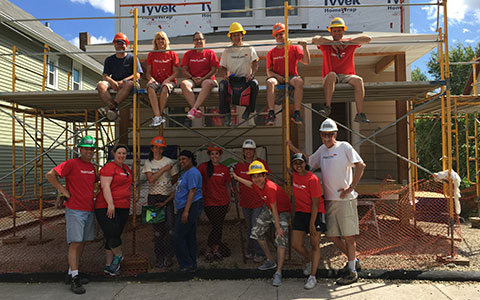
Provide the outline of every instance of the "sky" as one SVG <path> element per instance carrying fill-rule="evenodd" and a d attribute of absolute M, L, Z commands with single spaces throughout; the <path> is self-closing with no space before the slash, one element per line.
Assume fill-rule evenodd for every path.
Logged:
<path fill-rule="evenodd" d="M 114 15 L 114 0 L 9 0 L 13 3 L 37 18 L 80 17 L 98 17 Z M 480 0 L 448 0 L 448 7 L 449 39 L 450 47 L 460 43 L 474 47 L 480 42 Z M 110 41 L 114 34 L 114 22 L 112 18 L 108 20 L 68 21 L 51 21 L 50 26 L 54 31 L 73 44 L 78 45 L 78 34 L 85 31 L 91 33 L 91 43 L 105 43 Z M 435 6 L 410 7 L 410 29 L 412 33 L 427 34 L 434 34 L 437 27 L 437 10 Z M 418 66 L 426 74 L 426 63 L 431 54 L 427 54 L 412 65 L 412 69 Z M 436 2 L 436 0 L 411 0 L 410 3 L 419 3 Z M 441 12 L 440 25 L 443 28 L 443 12 Z"/>

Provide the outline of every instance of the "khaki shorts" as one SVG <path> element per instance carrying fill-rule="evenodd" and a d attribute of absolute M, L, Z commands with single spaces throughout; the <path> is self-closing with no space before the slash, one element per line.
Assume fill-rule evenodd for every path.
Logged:
<path fill-rule="evenodd" d="M 359 76 L 350 74 L 351 75 L 341 74 L 336 74 L 336 82 L 339 83 L 348 83 L 351 79 L 358 78 L 363 79 Z"/>
<path fill-rule="evenodd" d="M 256 221 L 255 225 L 252 229 L 250 238 L 257 240 L 266 240 L 266 233 L 272 224 L 274 225 L 275 223 L 273 215 L 271 211 L 268 207 L 264 206 L 261 212 Z M 290 216 L 289 212 L 279 212 L 279 218 L 280 226 L 285 233 L 282 237 L 275 237 L 275 244 L 277 247 L 286 248 L 288 245 L 288 228 Z"/>
<path fill-rule="evenodd" d="M 325 200 L 326 212 L 327 231 L 326 236 L 337 237 L 353 236 L 359 234 L 359 226 L 357 206 L 357 198 L 352 200 Z"/>
<path fill-rule="evenodd" d="M 154 83 L 149 83 L 147 84 L 147 88 L 151 87 L 151 89 L 152 87 L 157 94 L 160 90 L 161 90 L 163 86 L 167 87 L 167 88 L 168 95 L 170 95 L 176 87 L 176 84 L 174 83 L 168 83 L 164 84 L 157 82 L 152 82 Z"/>
<path fill-rule="evenodd" d="M 109 88 L 107 89 L 112 89 L 112 87 L 109 81 L 106 81 L 102 80 L 98 82 L 97 85 L 101 83 L 107 86 Z M 133 81 L 131 80 L 127 80 L 131 82 Z"/>
<path fill-rule="evenodd" d="M 199 88 L 202 86 L 200 85 L 195 84 L 195 82 L 191 79 L 186 79 L 183 81 L 188 81 L 190 84 L 191 82 L 192 88 Z M 214 82 L 216 88 L 217 86 L 218 88 L 218 84 L 217 80 L 207 79 L 205 79 L 202 83 L 207 80 L 210 80 Z"/>

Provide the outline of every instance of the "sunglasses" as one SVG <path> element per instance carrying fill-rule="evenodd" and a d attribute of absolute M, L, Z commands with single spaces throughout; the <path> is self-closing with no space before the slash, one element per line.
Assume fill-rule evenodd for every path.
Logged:
<path fill-rule="evenodd" d="M 333 137 L 335 134 L 335 132 L 321 132 L 320 136 L 321 135 L 323 137 Z"/>

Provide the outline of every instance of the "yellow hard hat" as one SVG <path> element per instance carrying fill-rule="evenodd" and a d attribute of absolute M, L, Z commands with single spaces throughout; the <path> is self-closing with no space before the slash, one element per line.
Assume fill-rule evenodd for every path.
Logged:
<path fill-rule="evenodd" d="M 233 22 L 230 26 L 229 28 L 229 32 L 228 32 L 227 36 L 230 37 L 231 33 L 240 32 L 244 35 L 246 34 L 246 32 L 241 24 L 237 22 Z"/>
<path fill-rule="evenodd" d="M 345 24 L 344 20 L 342 18 L 338 17 L 335 17 L 331 22 L 328 28 L 329 33 L 333 27 L 343 27 L 345 31 L 349 28 L 345 25 Z"/>
<path fill-rule="evenodd" d="M 268 172 L 265 168 L 262 162 L 255 160 L 249 165 L 249 169 L 247 174 L 249 175 L 253 174 L 266 173 Z"/>

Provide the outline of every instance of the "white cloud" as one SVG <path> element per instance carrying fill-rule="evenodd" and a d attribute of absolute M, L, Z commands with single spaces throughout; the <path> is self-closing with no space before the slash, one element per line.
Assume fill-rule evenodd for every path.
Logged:
<path fill-rule="evenodd" d="M 103 10 L 104 12 L 113 14 L 114 12 L 115 4 L 115 0 L 70 0 L 70 1 L 75 3 L 86 4 L 88 3 L 97 9 Z"/>
<path fill-rule="evenodd" d="M 417 34 L 418 32 L 417 28 L 415 27 L 413 23 L 410 23 L 410 33 Z"/>
<path fill-rule="evenodd" d="M 98 37 L 92 36 L 90 37 L 91 41 L 90 40 L 91 44 L 103 44 L 108 43 L 108 41 L 106 37 L 101 36 L 97 38 Z M 75 37 L 75 38 L 70 40 L 68 41 L 77 47 L 79 47 L 79 37 Z"/>
<path fill-rule="evenodd" d="M 470 32 L 470 29 L 466 28 L 463 28 L 462 32 L 464 33 L 469 32 Z"/>
<path fill-rule="evenodd" d="M 466 39 L 465 42 L 468 43 L 473 43 L 476 41 L 471 39 Z"/>
<path fill-rule="evenodd" d="M 447 1 L 448 7 L 447 6 L 449 23 L 454 24 L 465 22 L 467 16 L 477 18 L 474 22 L 478 24 L 479 22 L 478 16 L 480 16 L 480 1 L 476 0 L 457 0 L 453 1 Z M 421 7 L 423 8 L 421 9 L 427 12 L 427 18 L 430 20 L 437 20 L 437 6 L 433 5 Z M 444 17 L 443 16 L 443 7 L 440 7 L 440 18 Z M 436 3 L 438 0 L 431 0 L 430 3 Z M 438 22 L 443 23 L 442 19 Z M 471 13 L 474 16 L 470 16 Z"/>

